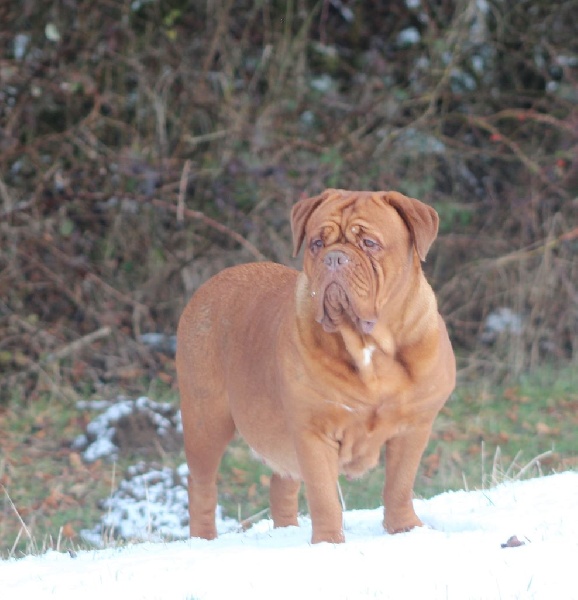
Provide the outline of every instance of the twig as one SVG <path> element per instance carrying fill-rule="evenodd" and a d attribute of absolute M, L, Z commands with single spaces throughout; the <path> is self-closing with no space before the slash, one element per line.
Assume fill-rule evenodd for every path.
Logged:
<path fill-rule="evenodd" d="M 111 329 L 109 326 L 105 326 L 80 338 L 62 347 L 57 351 L 48 355 L 46 359 L 47 362 L 53 362 L 66 357 L 78 351 L 85 346 L 89 345 L 95 341 L 108 336 L 111 334 Z"/>
<path fill-rule="evenodd" d="M 183 140 L 188 143 L 194 146 L 198 145 L 198 144 L 216 140 L 223 138 L 230 134 L 231 129 L 217 130 L 219 131 L 210 132 L 205 134 L 201 134 L 194 136 L 187 134 L 183 136 Z"/>
<path fill-rule="evenodd" d="M 492 482 L 492 485 L 497 485 L 498 481 L 498 471 L 501 470 L 501 450 L 500 446 L 497 446 L 494 455 L 492 469 L 492 474 L 491 478 Z"/>
<path fill-rule="evenodd" d="M 20 528 L 8 555 L 9 557 L 13 557 L 16 549 L 20 540 L 22 536 L 22 532 L 24 531 L 24 527 L 20 527 Z"/>
<path fill-rule="evenodd" d="M 553 238 L 548 239 L 538 245 L 533 245 L 496 257 L 482 259 L 468 263 L 451 278 L 446 281 L 437 292 L 441 295 L 445 289 L 452 289 L 455 282 L 461 280 L 469 274 L 481 271 L 488 271 L 503 267 L 513 262 L 524 260 L 541 255 L 548 250 L 550 250 L 565 242 L 578 238 L 578 226 L 570 231 Z"/>
<path fill-rule="evenodd" d="M 18 511 L 11 498 L 7 490 L 4 485 L 0 483 L 0 487 L 1 487 L 10 505 L 17 517 L 23 529 L 31 542 L 34 543 L 32 535 L 29 529 Z"/>
<path fill-rule="evenodd" d="M 112 524 L 107 532 L 103 527 L 103 531 L 101 532 L 102 540 L 104 545 L 109 545 L 114 539 L 114 526 Z M 112 499 L 114 494 L 115 489 L 116 477 L 116 466 L 117 464 L 115 460 L 112 465 L 111 485 L 109 498 Z M 109 523 L 112 512 L 112 502 L 109 502 L 107 515 L 107 519 Z"/>
<path fill-rule="evenodd" d="M 518 159 L 529 171 L 537 176 L 543 184 L 564 194 L 560 187 L 548 179 L 541 168 L 538 163 L 531 159 L 522 149 L 518 143 L 505 135 L 495 126 L 490 123 L 487 118 L 479 116 L 470 115 L 467 119 L 471 124 L 487 131 L 499 141 L 506 145 Z"/>
<path fill-rule="evenodd" d="M 544 458 L 551 455 L 553 453 L 550 449 L 540 454 L 534 458 L 523 467 L 518 473 L 515 478 L 517 480 L 521 478 L 531 467 L 540 462 Z"/>
<path fill-rule="evenodd" d="M 481 451 L 480 455 L 481 461 L 481 475 L 482 487 L 485 487 L 486 483 L 485 470 L 485 444 L 483 438 L 481 441 Z"/>
<path fill-rule="evenodd" d="M 505 264 L 516 260 L 529 258 L 533 256 L 538 255 L 557 246 L 562 242 L 569 241 L 578 238 L 578 227 L 575 227 L 574 229 L 555 238 L 549 239 L 535 248 L 530 248 L 530 247 L 512 252 L 506 255 L 494 259 L 496 266 L 502 266 Z"/>
<path fill-rule="evenodd" d="M 184 204 L 187 187 L 190 168 L 191 163 L 190 159 L 187 159 L 184 164 L 180 180 L 179 186 L 179 190 L 177 208 L 177 222 L 182 223 L 184 219 L 184 210 L 185 206 Z"/>
<path fill-rule="evenodd" d="M 268 512 L 270 508 L 266 508 L 244 519 L 238 518 L 239 522 L 240 530 L 244 531 L 248 528 L 250 524 L 254 522 Z"/>
<path fill-rule="evenodd" d="M 8 212 L 12 210 L 13 202 L 12 198 L 4 181 L 0 175 L 0 197 L 6 205 L 6 209 L 3 214 Z"/>
<path fill-rule="evenodd" d="M 183 208 L 183 215 L 194 219 L 200 220 L 210 227 L 232 238 L 246 249 L 259 261 L 268 260 L 254 245 L 239 234 L 231 229 L 199 211 L 186 208 Z M 151 203 L 156 206 L 174 212 L 178 212 L 178 207 L 159 199 L 151 199 Z"/>
<path fill-rule="evenodd" d="M 5 210 L 0 213 L 0 221 L 4 221 L 16 213 L 25 211 L 32 207 L 36 202 L 36 198 L 30 200 L 18 202 L 16 205 L 12 206 Z"/>
<path fill-rule="evenodd" d="M 215 15 L 218 19 L 211 42 L 209 46 L 209 50 L 206 55 L 202 66 L 203 78 L 205 78 L 211 67 L 214 59 L 222 42 L 224 35 L 228 28 L 230 16 L 230 12 L 233 5 L 233 0 L 227 0 L 224 6 L 215 9 Z"/>
<path fill-rule="evenodd" d="M 345 501 L 339 481 L 337 483 L 337 487 L 341 504 L 342 508 L 342 510 L 345 512 L 347 510 Z"/>
<path fill-rule="evenodd" d="M 45 367 L 67 356 L 97 340 L 110 335 L 111 331 L 110 327 L 105 326 L 71 343 L 64 346 L 54 353 L 50 353 L 47 357 L 37 362 L 35 362 L 26 356 L 26 361 L 27 367 L 18 373 L 1 380 L 3 385 L 7 382 L 8 386 L 18 378 L 32 374 L 42 374 L 50 380 L 51 379 Z M 60 389 L 60 393 L 66 398 L 69 397 Z"/>
<path fill-rule="evenodd" d="M 145 305 L 137 301 L 116 289 L 106 282 L 100 277 L 93 272 L 89 271 L 85 263 L 80 263 L 53 245 L 40 238 L 30 236 L 30 240 L 46 249 L 68 266 L 76 270 L 82 270 L 85 274 L 85 279 L 95 283 L 107 291 L 118 300 L 122 302 L 133 306 L 142 310 L 144 314 L 148 314 L 149 308 Z M 68 294 L 76 305 L 79 300 L 70 293 Z M 44 272 L 51 272 L 45 266 Z M 42 263 L 37 264 L 42 268 Z M 53 278 L 57 279 L 54 274 Z"/>

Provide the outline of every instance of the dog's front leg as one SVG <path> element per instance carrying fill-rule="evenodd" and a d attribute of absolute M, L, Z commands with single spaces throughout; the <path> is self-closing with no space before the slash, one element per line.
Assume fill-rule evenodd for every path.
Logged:
<path fill-rule="evenodd" d="M 413 488 L 420 461 L 430 435 L 431 425 L 413 429 L 387 441 L 386 446 L 386 478 L 383 495 L 385 512 L 384 521 L 384 527 L 390 533 L 396 533 L 408 531 L 414 527 L 423 525 L 413 509 Z"/>
<path fill-rule="evenodd" d="M 300 436 L 297 442 L 297 452 L 312 522 L 312 543 L 326 542 L 335 543 L 341 543 L 345 541 L 343 532 L 342 517 L 342 510 L 337 489 L 338 477 L 338 444 L 316 433 L 310 432 Z"/>

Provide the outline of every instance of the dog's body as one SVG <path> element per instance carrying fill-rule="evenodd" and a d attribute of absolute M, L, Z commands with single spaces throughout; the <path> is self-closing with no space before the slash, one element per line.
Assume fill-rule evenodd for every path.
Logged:
<path fill-rule="evenodd" d="M 358 477 L 377 464 L 381 447 L 386 444 L 385 527 L 390 532 L 404 531 L 421 524 L 412 507 L 412 489 L 419 462 L 428 440 L 434 419 L 455 385 L 455 360 L 433 293 L 422 272 L 421 263 L 437 233 L 437 213 L 425 205 L 395 192 L 348 192 L 328 189 L 323 195 L 298 202 L 291 213 L 296 252 L 307 239 L 302 273 L 273 263 L 247 264 L 225 270 L 200 287 L 184 310 L 178 329 L 177 362 L 187 460 L 189 465 L 189 504 L 191 536 L 216 538 L 215 513 L 217 499 L 216 480 L 220 459 L 236 430 L 273 469 L 270 494 L 274 526 L 296 525 L 299 484 L 304 481 L 313 527 L 313 541 L 343 542 L 341 508 L 337 488 L 338 473 Z"/>

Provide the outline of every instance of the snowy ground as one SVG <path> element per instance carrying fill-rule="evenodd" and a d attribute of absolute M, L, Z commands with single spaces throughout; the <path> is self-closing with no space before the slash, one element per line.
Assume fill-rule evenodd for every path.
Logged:
<path fill-rule="evenodd" d="M 276 599 L 316 599 L 401 598 L 424 599 L 511 598 L 578 599 L 577 573 L 578 559 L 578 473 L 570 472 L 528 481 L 506 484 L 492 490 L 469 492 L 449 492 L 416 504 L 418 514 L 429 527 L 390 537 L 381 530 L 381 510 L 351 511 L 345 517 L 347 543 L 310 545 L 311 523 L 304 517 L 300 527 L 274 531 L 269 520 L 262 521 L 244 533 L 228 533 L 211 542 L 196 540 L 134 544 L 123 548 L 80 552 L 74 557 L 66 553 L 50 552 L 43 556 L 0 562 L 0 598 L 105 598 Z M 514 534 L 523 545 L 502 547 Z"/>
<path fill-rule="evenodd" d="M 507 483 L 490 490 L 447 493 L 415 503 L 417 512 L 428 527 L 392 537 L 382 531 L 382 509 L 346 512 L 344 521 L 347 543 L 310 545 L 311 521 L 303 516 L 300 527 L 274 531 L 269 520 L 260 521 L 244 533 L 235 521 L 219 520 L 220 539 L 210 542 L 201 540 L 159 541 L 164 536 L 181 537 L 186 535 L 186 493 L 184 483 L 185 468 L 151 470 L 141 463 L 132 468 L 114 496 L 109 499 L 102 522 L 83 535 L 98 544 L 110 531 L 123 538 L 155 540 L 113 548 L 68 554 L 51 551 L 42 556 L 0 561 L 0 598 L 77 598 L 216 599 L 240 598 L 261 599 L 348 599 L 369 598 L 422 599 L 525 598 L 578 600 L 578 472 L 569 472 L 522 482 Z M 78 441 L 88 459 L 95 453 L 103 456 L 106 446 L 114 457 L 115 422 L 130 413 L 147 414 L 161 436 L 179 427 L 178 416 L 169 414 L 166 407 L 141 399 L 103 406 L 104 412 L 95 419 L 86 439 Z"/>

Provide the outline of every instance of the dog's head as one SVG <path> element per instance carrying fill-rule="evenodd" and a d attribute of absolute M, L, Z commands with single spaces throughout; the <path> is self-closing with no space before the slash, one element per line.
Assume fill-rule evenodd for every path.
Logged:
<path fill-rule="evenodd" d="M 304 271 L 309 280 L 310 291 L 315 307 L 315 318 L 327 332 L 335 332 L 346 319 L 360 332 L 370 333 L 376 324 L 380 311 L 393 291 L 403 284 L 403 279 L 411 274 L 415 254 L 423 261 L 437 234 L 439 219 L 435 210 L 419 201 L 395 192 L 358 192 L 329 189 L 318 196 L 301 200 L 293 207 L 291 217 L 295 256 L 305 241 Z"/>

